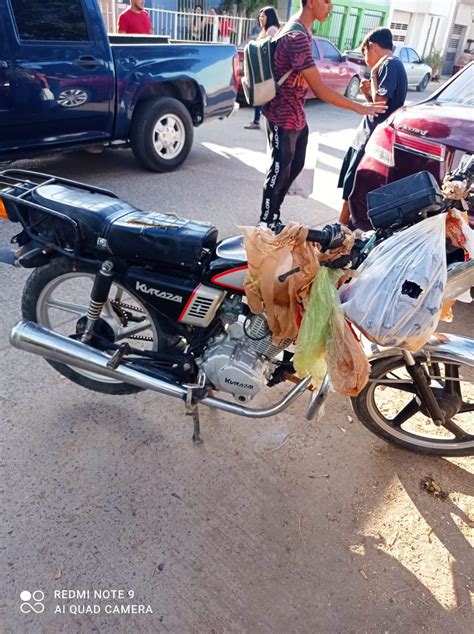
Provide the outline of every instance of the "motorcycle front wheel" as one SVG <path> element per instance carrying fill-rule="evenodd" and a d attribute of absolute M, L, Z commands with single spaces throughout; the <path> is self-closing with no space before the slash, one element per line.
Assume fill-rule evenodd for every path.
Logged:
<path fill-rule="evenodd" d="M 351 399 L 355 414 L 368 429 L 378 436 L 402 448 L 419 453 L 447 456 L 468 456 L 474 454 L 474 368 L 461 364 L 458 360 L 442 358 L 432 355 L 430 359 L 421 359 L 434 394 L 441 408 L 446 415 L 446 423 L 441 426 L 435 425 L 419 398 L 413 382 L 401 357 L 393 357 L 375 360 L 371 365 L 371 372 L 369 383 L 359 395 Z"/>
<path fill-rule="evenodd" d="M 22 313 L 23 319 L 34 322 L 54 332 L 68 337 L 75 335 L 78 321 L 86 317 L 95 274 L 92 269 L 66 258 L 55 258 L 48 265 L 35 269 L 27 280 L 22 297 Z M 102 336 L 114 343 L 127 342 L 136 349 L 156 351 L 164 343 L 162 334 L 148 311 L 139 299 L 114 281 L 107 301 L 102 310 L 100 327 Z M 71 381 L 88 389 L 102 393 L 122 395 L 140 392 L 142 388 L 91 372 L 52 361 L 46 361 L 58 372 Z"/>

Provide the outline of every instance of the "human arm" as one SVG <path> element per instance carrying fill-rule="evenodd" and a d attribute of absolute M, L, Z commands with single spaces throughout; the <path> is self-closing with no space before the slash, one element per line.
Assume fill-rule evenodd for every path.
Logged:
<path fill-rule="evenodd" d="M 397 88 L 398 74 L 388 56 L 384 56 L 371 70 L 371 93 L 372 101 L 382 101 L 388 105 L 390 99 L 393 98 Z"/>
<path fill-rule="evenodd" d="M 117 30 L 119 34 L 127 34 L 127 20 L 126 15 L 123 13 L 119 16 Z"/>
<path fill-rule="evenodd" d="M 315 95 L 322 100 L 332 104 L 333 105 L 347 110 L 351 110 L 361 115 L 371 115 L 384 113 L 387 108 L 386 103 L 360 103 L 347 98 L 325 85 L 321 79 L 319 72 L 315 65 L 301 71 L 301 73 Z"/>

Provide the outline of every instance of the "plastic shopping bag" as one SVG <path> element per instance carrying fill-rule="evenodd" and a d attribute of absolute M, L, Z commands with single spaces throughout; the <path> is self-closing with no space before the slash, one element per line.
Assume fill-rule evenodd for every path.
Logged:
<path fill-rule="evenodd" d="M 441 314 L 444 291 L 447 279 L 447 269 L 445 243 L 446 237 L 446 216 L 441 214 L 425 220 L 393 236 L 376 247 L 370 254 L 359 271 L 359 276 L 341 288 L 340 297 L 346 317 L 360 329 L 370 339 L 381 345 L 401 347 L 414 351 L 422 347 L 436 330 Z"/>
<path fill-rule="evenodd" d="M 333 270 L 326 268 L 321 268 L 313 284 L 308 304 L 306 308 L 298 335 L 296 352 L 292 361 L 299 378 L 311 374 L 313 386 L 324 378 L 326 371 L 326 363 L 325 358 L 328 340 L 330 333 L 331 319 L 334 305 L 339 302 L 336 284 L 341 274 L 339 270 Z"/>
<path fill-rule="evenodd" d="M 319 266 L 317 258 L 317 251 L 311 243 L 306 241 L 308 229 L 300 224 L 289 222 L 277 236 L 268 228 L 260 227 L 242 227 L 248 261 L 248 270 L 244 284 L 249 307 L 254 314 L 265 312 L 275 345 L 286 339 L 295 340 L 298 333 L 300 317 L 308 298 L 313 280 L 317 273 Z M 295 271 L 282 282 L 278 277 L 291 271 Z"/>
<path fill-rule="evenodd" d="M 310 373 L 313 385 L 319 385 L 327 370 L 333 386 L 338 393 L 349 396 L 356 396 L 365 386 L 368 380 L 370 368 L 360 343 L 356 339 L 343 315 L 337 290 L 337 284 L 342 271 L 321 268 L 312 288 L 308 305 L 306 309 L 298 336 L 296 351 L 293 362 L 298 376 L 303 377 Z"/>

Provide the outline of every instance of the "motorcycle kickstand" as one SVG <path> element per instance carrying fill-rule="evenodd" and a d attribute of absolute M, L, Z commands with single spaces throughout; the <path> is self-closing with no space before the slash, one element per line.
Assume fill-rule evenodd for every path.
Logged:
<path fill-rule="evenodd" d="M 198 405 L 194 404 L 191 410 L 187 412 L 187 416 L 192 416 L 193 420 L 193 433 L 192 437 L 193 443 L 198 444 L 198 445 L 203 443 L 203 439 L 200 436 L 200 421 L 199 416 Z"/>
<path fill-rule="evenodd" d="M 198 404 L 193 395 L 194 390 L 202 390 L 205 385 L 205 375 L 200 373 L 198 376 L 198 383 L 183 386 L 187 388 L 185 407 L 186 407 L 186 416 L 192 416 L 193 420 L 193 434 L 192 438 L 193 442 L 198 445 L 203 443 L 203 440 L 200 436 L 200 422 Z"/>

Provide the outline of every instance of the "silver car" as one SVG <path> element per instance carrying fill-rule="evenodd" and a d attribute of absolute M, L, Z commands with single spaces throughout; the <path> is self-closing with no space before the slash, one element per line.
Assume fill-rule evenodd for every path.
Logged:
<path fill-rule="evenodd" d="M 413 48 L 396 46 L 394 48 L 394 56 L 397 56 L 402 62 L 407 74 L 409 88 L 415 88 L 420 92 L 425 90 L 432 77 L 432 68 L 424 62 Z"/>
<path fill-rule="evenodd" d="M 396 46 L 395 45 L 393 54 L 401 60 L 406 70 L 408 81 L 408 87 L 420 91 L 424 91 L 432 77 L 432 68 L 424 62 L 413 48 Z M 370 78 L 370 69 L 366 66 L 364 57 L 359 48 L 351 51 L 345 51 L 348 60 L 365 67 L 364 72 L 365 77 Z"/>

